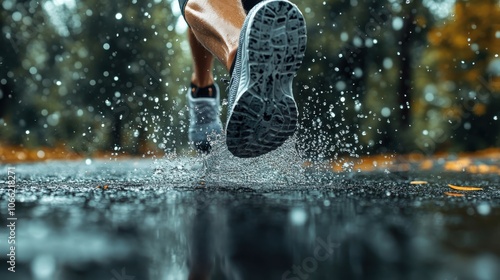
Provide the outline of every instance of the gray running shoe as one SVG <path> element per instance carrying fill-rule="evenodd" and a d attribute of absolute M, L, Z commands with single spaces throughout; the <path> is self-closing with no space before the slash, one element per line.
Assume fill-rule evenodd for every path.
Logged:
<path fill-rule="evenodd" d="M 292 91 L 292 81 L 303 60 L 307 39 L 305 21 L 301 12 L 295 4 L 282 0 L 268 0 L 259 3 L 248 13 L 240 34 L 240 39 L 229 88 L 228 119 L 226 129 L 226 143 L 230 152 L 235 156 L 243 158 L 256 157 L 276 149 L 284 143 L 296 130 L 298 114 L 297 107 Z"/>
<path fill-rule="evenodd" d="M 191 85 L 188 94 L 188 101 L 190 114 L 189 133 L 189 140 L 199 152 L 203 152 L 206 153 L 210 151 L 211 147 L 208 137 L 213 134 L 221 134 L 222 128 L 222 124 L 220 118 L 220 92 L 216 83 L 215 85 L 202 89 L 208 91 L 209 95 L 202 97 L 192 97 L 196 95 L 200 89 L 194 85 Z"/>

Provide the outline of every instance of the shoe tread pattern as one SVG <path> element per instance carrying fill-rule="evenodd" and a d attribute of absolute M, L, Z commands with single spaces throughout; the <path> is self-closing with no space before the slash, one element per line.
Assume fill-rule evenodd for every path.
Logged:
<path fill-rule="evenodd" d="M 246 54 L 248 58 L 246 72 L 247 85 L 237 100 L 228 122 L 226 142 L 229 150 L 236 156 L 244 158 L 259 156 L 274 150 L 283 144 L 296 131 L 298 115 L 297 106 L 293 98 L 292 87 L 292 81 L 303 60 L 306 44 L 306 31 L 304 18 L 296 6 L 289 1 L 269 1 L 254 14 L 254 18 L 249 24 L 249 36 L 244 38 L 247 42 Z"/>

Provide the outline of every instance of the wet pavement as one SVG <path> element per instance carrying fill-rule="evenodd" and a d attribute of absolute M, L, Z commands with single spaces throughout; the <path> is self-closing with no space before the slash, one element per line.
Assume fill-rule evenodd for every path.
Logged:
<path fill-rule="evenodd" d="M 150 159 L 60 161 L 41 163 L 4 165 L 0 167 L 0 219 L 6 226 L 15 218 L 15 273 L 10 272 L 8 234 L 13 235 L 8 227 L 2 226 L 0 238 L 0 279 L 83 279 L 128 280 L 137 279 L 286 279 L 291 280 L 322 279 L 500 279 L 500 176 L 492 174 L 479 175 L 462 172 L 422 171 L 391 172 L 387 171 L 334 173 L 320 168 L 306 167 L 275 155 L 274 161 L 269 159 L 227 162 L 222 165 L 209 159 L 169 158 L 155 161 Z M 16 197 L 14 216 L 8 214 L 8 169 L 15 173 Z M 448 184 L 481 187 L 482 191 L 454 192 L 464 196 L 449 196 Z M 412 185 L 413 180 L 426 180 L 428 185 Z"/>

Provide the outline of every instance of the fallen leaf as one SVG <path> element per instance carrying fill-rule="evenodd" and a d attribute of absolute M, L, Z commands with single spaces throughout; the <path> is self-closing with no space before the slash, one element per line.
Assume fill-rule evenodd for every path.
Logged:
<path fill-rule="evenodd" d="M 448 196 L 459 197 L 463 197 L 464 195 L 464 194 L 452 192 L 444 192 L 444 194 Z"/>
<path fill-rule="evenodd" d="M 428 184 L 428 182 L 426 181 L 411 181 L 410 184 L 415 185 Z"/>
<path fill-rule="evenodd" d="M 456 190 L 465 191 L 474 191 L 483 190 L 483 189 L 479 187 L 465 186 L 459 186 L 448 184 L 449 187 Z"/>
<path fill-rule="evenodd" d="M 105 190 L 108 189 L 108 185 L 106 185 L 102 188 Z"/>
<path fill-rule="evenodd" d="M 101 188 L 100 184 L 99 186 L 98 184 L 97 188 Z"/>

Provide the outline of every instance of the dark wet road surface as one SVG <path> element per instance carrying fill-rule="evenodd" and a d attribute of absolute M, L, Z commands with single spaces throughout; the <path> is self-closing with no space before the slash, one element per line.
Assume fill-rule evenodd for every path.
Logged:
<path fill-rule="evenodd" d="M 473 175 L 464 173 L 412 172 L 333 173 L 276 168 L 249 161 L 234 170 L 208 163 L 215 172 L 203 170 L 203 160 L 176 159 L 157 163 L 146 160 L 59 162 L 0 166 L 0 221 L 8 225 L 7 168 L 13 167 L 16 175 L 16 273 L 8 272 L 8 228 L 3 225 L 0 237 L 0 279 L 117 279 L 290 279 L 500 279 L 500 179 L 498 175 Z M 483 187 L 482 191 L 468 192 L 462 197 L 449 197 L 447 184 Z M 427 185 L 409 185 L 412 180 L 427 180 Z M 247 168 L 248 173 L 238 175 L 238 168 Z"/>

